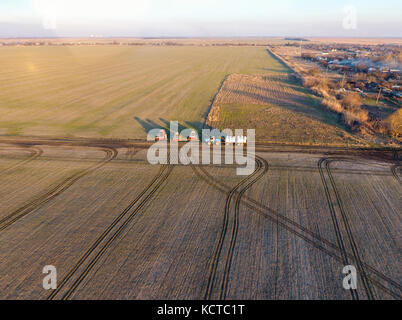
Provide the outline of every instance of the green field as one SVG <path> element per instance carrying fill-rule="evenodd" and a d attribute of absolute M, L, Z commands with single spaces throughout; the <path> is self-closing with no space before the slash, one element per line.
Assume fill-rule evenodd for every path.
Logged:
<path fill-rule="evenodd" d="M 0 47 L 1 68 L 0 73 L 0 135 L 14 135 L 64 137 L 134 138 L 145 139 L 147 131 L 153 127 L 164 125 L 164 121 L 177 120 L 184 126 L 200 128 L 211 101 L 225 76 L 232 73 L 257 74 L 273 71 L 282 71 L 283 67 L 266 53 L 265 48 L 243 47 L 160 47 L 150 46 L 130 47 L 104 46 L 50 47 Z"/>

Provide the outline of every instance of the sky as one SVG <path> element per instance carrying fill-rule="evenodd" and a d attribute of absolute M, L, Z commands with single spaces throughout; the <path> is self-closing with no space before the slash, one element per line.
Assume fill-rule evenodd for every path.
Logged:
<path fill-rule="evenodd" d="M 311 0 L 163 0 L 0 0 L 0 37 L 87 37 L 91 36 L 116 37 L 243 37 L 283 36 L 328 37 L 402 37 L 402 0 L 343 0 L 333 1 Z"/>

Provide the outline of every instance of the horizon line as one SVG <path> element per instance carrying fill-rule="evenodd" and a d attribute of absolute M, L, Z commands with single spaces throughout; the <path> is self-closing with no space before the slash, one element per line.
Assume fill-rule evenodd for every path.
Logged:
<path fill-rule="evenodd" d="M 290 35 L 284 36 L 276 36 L 272 35 L 262 36 L 256 36 L 252 35 L 248 36 L 235 36 L 237 35 L 229 36 L 121 36 L 117 35 L 109 36 L 99 36 L 90 35 L 86 36 L 33 36 L 3 37 L 0 36 L 0 39 L 89 39 L 140 39 L 146 40 L 157 39 L 265 39 L 280 38 L 311 39 L 329 38 L 336 39 L 402 39 L 402 36 L 372 36 L 374 37 L 366 36 L 301 36 L 294 36 Z"/>

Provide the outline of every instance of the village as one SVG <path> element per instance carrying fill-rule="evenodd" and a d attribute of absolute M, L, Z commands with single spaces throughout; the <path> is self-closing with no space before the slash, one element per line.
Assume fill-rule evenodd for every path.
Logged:
<path fill-rule="evenodd" d="M 382 98 L 398 104 L 402 101 L 402 50 L 400 46 L 392 45 L 355 45 L 341 44 L 337 45 L 317 44 L 308 44 L 303 46 L 301 56 L 302 59 L 316 63 L 319 66 L 328 74 L 328 72 L 336 73 L 342 76 L 339 82 L 341 92 L 353 91 L 357 92 L 364 98 L 372 98 L 377 100 Z M 290 46 L 295 44 L 286 44 Z"/>

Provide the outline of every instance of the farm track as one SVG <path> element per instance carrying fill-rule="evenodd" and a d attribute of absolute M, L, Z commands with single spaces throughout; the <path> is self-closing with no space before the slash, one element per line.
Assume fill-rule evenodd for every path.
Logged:
<path fill-rule="evenodd" d="M 362 277 L 362 281 L 364 285 L 367 297 L 370 299 L 375 299 L 375 296 L 370 287 L 370 281 L 378 287 L 392 296 L 398 299 L 402 299 L 400 295 L 399 296 L 385 287 L 375 279 L 369 276 L 367 270 L 383 280 L 384 280 L 400 291 L 402 291 L 402 286 L 361 260 L 355 240 L 349 223 L 348 218 L 341 199 L 334 179 L 332 174 L 334 170 L 330 169 L 330 163 L 337 161 L 350 161 L 350 158 L 324 158 L 320 160 L 321 164 L 325 162 L 325 167 L 330 179 L 331 185 L 334 191 L 338 206 L 340 210 L 342 218 L 350 245 L 353 253 L 353 260 L 357 263 L 359 271 L 361 271 Z M 397 181 L 401 182 L 400 178 L 397 173 L 398 168 L 402 165 L 391 166 L 391 171 Z M 322 177 L 323 184 L 326 184 L 325 179 Z M 319 168 L 321 169 L 319 163 Z"/>
<path fill-rule="evenodd" d="M 393 176 L 392 171 L 374 170 L 366 170 L 348 169 L 332 168 L 330 172 L 334 172 L 342 174 L 368 175 L 379 176 Z M 145 164 L 149 163 L 145 160 L 137 159 L 133 158 L 135 154 L 141 150 L 143 150 L 146 148 L 140 148 L 136 149 L 132 148 L 129 148 L 130 150 L 126 152 L 126 159 L 119 159 L 115 158 L 112 163 L 119 164 L 125 164 L 130 165 L 134 163 L 141 163 Z M 272 165 L 272 163 L 269 167 L 271 171 L 278 170 L 287 170 L 303 172 L 310 172 L 314 173 L 317 172 L 317 168 L 306 166 L 300 166 Z M 214 167 L 227 168 L 238 168 L 238 165 L 220 165 L 216 164 L 218 165 L 213 165 Z M 57 157 L 45 156 L 41 155 L 41 160 L 61 160 Z M 62 157 L 63 162 L 77 162 L 77 158 L 70 158 Z M 95 158 L 79 158 L 79 162 L 93 162 Z"/>
<path fill-rule="evenodd" d="M 223 278 L 221 288 L 220 296 L 220 300 L 225 300 L 227 293 L 228 281 L 231 268 L 232 259 L 237 237 L 239 220 L 240 208 L 241 200 L 245 192 L 268 172 L 268 162 L 264 159 L 256 156 L 257 167 L 260 172 L 256 177 L 249 181 L 247 183 L 239 192 L 236 197 L 235 204 L 235 223 L 232 234 L 229 251 L 226 259 L 225 270 L 223 274 Z"/>
<path fill-rule="evenodd" d="M 346 231 L 348 241 L 353 253 L 354 259 L 357 265 L 357 268 L 360 273 L 366 295 L 369 300 L 373 300 L 377 298 L 376 297 L 374 291 L 372 290 L 370 281 L 367 274 L 366 266 L 362 261 L 359 252 L 356 241 L 353 235 L 348 216 L 346 212 L 336 184 L 331 172 L 330 166 L 331 162 L 338 161 L 344 161 L 349 159 L 339 158 L 322 158 L 318 164 L 321 174 L 322 172 L 322 165 L 325 164 L 325 168 L 327 173 L 333 190 L 335 194 L 335 198 L 338 205 L 339 210 L 341 214 L 343 225 Z M 324 185 L 328 188 L 324 177 L 322 173 L 322 181 Z M 337 221 L 335 209 L 333 212 L 335 221 Z M 336 223 L 338 226 L 338 232 L 339 230 L 339 226 L 337 222 Z M 331 202 L 329 200 L 328 204 Z"/>
<path fill-rule="evenodd" d="M 60 295 L 62 300 L 66 300 L 70 299 L 76 290 L 114 241 L 122 233 L 137 214 L 145 205 L 151 199 L 154 194 L 169 177 L 173 169 L 172 165 L 164 165 L 153 179 L 143 190 L 121 213 L 92 245 L 78 261 L 58 285 L 57 289 L 52 292 L 46 299 L 51 300 L 56 299 L 57 295 Z M 63 293 L 60 293 L 70 280 L 74 281 L 71 286 Z M 73 277 L 82 266 L 83 270 L 77 278 L 73 280 Z"/>
<path fill-rule="evenodd" d="M 343 174 L 368 175 L 379 176 L 387 176 L 389 177 L 393 175 L 391 172 L 389 172 L 378 170 L 364 170 L 348 169 L 344 169 L 334 168 L 336 169 L 331 169 L 331 173 L 332 172 Z M 316 173 L 317 169 L 313 167 L 301 166 L 286 166 L 270 165 L 269 167 L 270 171 L 290 171 L 307 172 Z M 214 167 L 221 168 L 238 168 L 238 165 L 214 165 Z"/>
<path fill-rule="evenodd" d="M 43 150 L 41 148 L 37 147 L 26 147 L 24 148 L 29 150 L 31 154 L 28 158 L 29 159 L 25 159 L 7 168 L 0 173 L 4 173 L 29 163 L 29 162 L 38 158 L 43 154 Z"/>
<path fill-rule="evenodd" d="M 395 165 L 391 166 L 391 171 L 393 176 L 399 183 L 400 184 L 402 185 L 402 181 L 398 173 L 398 171 L 399 173 L 402 167 L 402 165 L 396 164 L 398 165 Z"/>
<path fill-rule="evenodd" d="M 14 138 L 0 136 L 0 143 L 12 144 L 18 146 L 46 145 L 51 146 L 73 146 L 94 147 L 117 148 L 126 148 L 133 147 L 147 149 L 153 144 L 144 140 L 115 139 L 77 138 L 56 138 L 26 137 L 15 136 Z M 384 147 L 378 148 L 359 146 L 352 147 L 342 146 L 330 146 L 291 144 L 287 144 L 264 142 L 256 142 L 256 152 L 272 152 L 285 153 L 292 152 L 296 153 L 301 152 L 306 153 L 341 153 L 366 156 L 371 154 L 382 155 L 387 154 L 390 160 L 395 161 L 397 156 L 398 152 L 402 151 L 402 148 L 398 148 Z"/>
<path fill-rule="evenodd" d="M 0 220 L 0 232 L 4 230 L 19 220 L 59 195 L 73 185 L 77 181 L 83 177 L 96 170 L 102 167 L 117 157 L 118 151 L 113 148 L 102 148 L 103 151 L 106 152 L 106 157 L 101 162 L 79 172 L 72 175 L 64 180 L 56 186 L 44 194 L 35 199 L 29 203 L 21 207 L 5 217 Z"/>
<path fill-rule="evenodd" d="M 317 163 L 321 178 L 324 188 L 328 206 L 329 206 L 331 217 L 333 224 L 337 241 L 338 246 L 341 253 L 342 261 L 343 265 L 345 266 L 350 264 L 348 258 L 346 251 L 345 246 L 340 229 L 338 219 L 337 221 L 336 213 L 331 196 L 329 188 L 326 182 L 322 166 L 323 163 L 327 161 L 326 157 L 319 160 L 318 165 Z M 351 295 L 353 300 L 359 300 L 358 292 L 355 290 L 350 290 Z"/>
<path fill-rule="evenodd" d="M 305 227 L 284 216 L 272 209 L 250 197 L 244 196 L 241 201 L 249 208 L 259 214 L 275 223 L 279 226 L 287 230 L 329 256 L 342 263 L 344 262 L 343 253 L 338 246 L 319 235 L 309 230 Z M 397 282 L 366 263 L 362 262 L 363 266 L 373 274 L 370 277 L 371 282 L 377 287 L 394 298 L 400 300 L 402 299 L 402 286 Z M 203 166 L 193 167 L 193 169 L 197 176 L 221 192 L 226 194 L 232 188 L 213 177 Z M 352 254 L 345 252 L 347 257 L 351 259 L 355 258 Z M 383 282 L 384 282 L 392 286 L 394 290 L 389 289 Z M 374 278 L 374 274 L 379 280 Z"/>
<path fill-rule="evenodd" d="M 207 285 L 204 297 L 205 300 L 211 300 L 214 288 L 218 286 L 216 284 L 217 280 L 216 277 L 218 265 L 219 263 L 228 229 L 229 219 L 230 217 L 231 201 L 236 194 L 234 219 L 229 248 L 227 254 L 224 274 L 230 271 L 230 267 L 234 246 L 237 238 L 239 211 L 238 206 L 239 206 L 241 197 L 247 189 L 259 179 L 262 177 L 262 174 L 257 175 L 263 167 L 261 160 L 256 159 L 257 168 L 252 174 L 243 179 L 227 193 L 224 214 L 224 218 L 218 242 L 215 248 L 210 267 Z M 221 281 L 220 296 L 222 300 L 222 295 L 226 295 L 227 281 L 227 276 L 224 275 Z M 248 183 L 238 193 L 237 190 L 245 183 Z"/>

